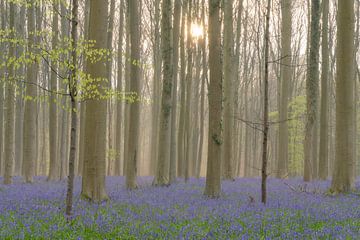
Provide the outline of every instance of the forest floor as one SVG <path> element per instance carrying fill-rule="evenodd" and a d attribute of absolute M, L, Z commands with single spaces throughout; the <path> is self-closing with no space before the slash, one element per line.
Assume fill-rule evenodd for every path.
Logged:
<path fill-rule="evenodd" d="M 186 185 L 182 180 L 168 187 L 158 188 L 151 186 L 151 177 L 138 177 L 139 189 L 134 191 L 127 191 L 124 186 L 124 177 L 107 177 L 107 190 L 111 200 L 100 204 L 93 204 L 81 199 L 79 195 L 81 183 L 80 179 L 76 179 L 74 206 L 74 216 L 68 223 L 64 215 L 64 206 L 66 191 L 66 181 L 46 182 L 45 177 L 37 177 L 34 184 L 22 184 L 20 178 L 15 178 L 13 186 L 0 185 L 0 239 L 360 239 L 360 195 L 355 193 L 337 196 L 330 196 L 325 194 L 330 185 L 329 181 L 320 181 L 305 184 L 301 179 L 278 180 L 268 179 L 268 203 L 265 208 L 260 202 L 260 179 L 238 179 L 234 182 L 224 181 L 222 185 L 223 195 L 218 199 L 208 199 L 203 196 L 205 179 L 191 179 Z M 357 189 L 360 189 L 360 181 L 357 181 Z"/>

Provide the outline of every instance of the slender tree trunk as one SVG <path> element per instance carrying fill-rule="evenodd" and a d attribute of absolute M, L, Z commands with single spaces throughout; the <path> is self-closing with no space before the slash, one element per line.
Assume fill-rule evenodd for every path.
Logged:
<path fill-rule="evenodd" d="M 187 1 L 188 6 L 187 19 L 187 42 L 186 46 L 187 50 L 187 61 L 186 86 L 186 99 L 185 122 L 185 135 L 184 140 L 185 144 L 184 146 L 185 150 L 184 152 L 185 156 L 184 163 L 184 172 L 185 182 L 189 180 L 190 175 L 190 171 L 191 151 L 193 143 L 192 138 L 194 132 L 190 130 L 192 124 L 191 120 L 192 110 L 191 104 L 192 94 L 193 68 L 192 70 L 193 60 L 193 46 L 191 33 L 192 13 L 192 0 Z"/>
<path fill-rule="evenodd" d="M 234 44 L 233 27 L 233 0 L 225 0 L 224 3 L 224 114 L 223 118 L 224 126 L 224 142 L 222 146 L 223 178 L 227 180 L 234 180 L 233 163 L 233 141 L 234 137 L 233 132 L 234 106 L 234 94 L 233 87 L 234 81 L 233 76 L 233 48 Z"/>
<path fill-rule="evenodd" d="M 84 136 L 85 138 L 85 128 L 86 118 L 85 120 L 86 114 L 86 102 L 81 102 L 80 105 L 80 120 L 79 149 L 79 162 L 78 171 L 81 176 L 83 172 L 84 157 L 85 141 Z M 88 39 L 89 31 L 89 26 L 90 6 L 90 0 L 85 0 L 85 10 L 84 15 L 85 13 L 84 22 L 84 39 L 86 40 Z M 86 71 L 86 61 L 84 61 L 83 70 L 84 71 Z"/>
<path fill-rule="evenodd" d="M 16 95 L 16 123 L 15 144 L 16 148 L 15 155 L 15 175 L 21 175 L 22 170 L 23 150 L 23 135 L 24 113 L 24 98 L 25 90 L 24 84 L 20 84 Z M 16 31 L 19 36 L 25 36 L 26 33 L 24 24 L 26 15 L 26 10 L 25 6 L 21 6 L 18 12 L 20 18 L 16 22 Z M 25 66 L 19 66 L 16 75 L 21 76 L 25 76 Z M 24 54 L 24 46 L 17 46 L 17 57 L 18 57 Z"/>
<path fill-rule="evenodd" d="M 152 95 L 153 100 L 152 111 L 152 125 L 151 158 L 151 162 L 150 166 L 151 170 L 151 174 L 155 173 L 156 163 L 158 156 L 159 123 L 160 117 L 161 92 L 161 59 L 160 36 L 160 6 L 161 0 L 155 0 L 154 3 L 155 12 L 154 21 L 154 44 L 153 48 L 154 54 L 153 64 L 154 68 L 153 97 Z"/>
<path fill-rule="evenodd" d="M 107 142 L 108 145 L 107 150 L 107 174 L 112 175 L 114 157 L 112 153 L 114 149 L 114 133 L 113 114 L 114 110 L 113 109 L 112 98 L 109 98 L 107 104 L 107 137 L 108 135 Z M 115 13 L 115 0 L 110 0 L 110 5 L 108 21 L 107 34 L 107 47 L 110 52 L 112 52 L 113 46 L 112 42 L 113 42 L 114 21 Z M 110 59 L 107 63 L 108 85 L 110 91 L 112 87 L 113 63 L 113 57 L 111 54 Z"/>
<path fill-rule="evenodd" d="M 187 0 L 184 0 L 182 6 L 182 17 L 180 39 L 180 60 L 181 64 L 180 77 L 180 90 L 181 94 L 180 99 L 180 111 L 179 120 L 178 143 L 178 176 L 184 176 L 185 148 L 185 121 L 186 99 L 186 91 L 185 87 L 186 77 L 186 70 L 185 47 L 185 30 L 186 26 Z"/>
<path fill-rule="evenodd" d="M 72 43 L 71 60 L 73 68 L 71 69 L 70 74 L 68 81 L 70 95 L 71 101 L 71 110 L 70 108 L 71 116 L 71 126 L 70 143 L 69 166 L 69 171 L 67 188 L 66 205 L 66 215 L 71 217 L 72 213 L 73 194 L 74 188 L 75 162 L 76 155 L 77 131 L 77 108 L 78 106 L 76 97 L 77 93 L 77 78 L 76 74 L 77 68 L 77 44 L 78 38 L 77 34 L 78 16 L 78 0 L 72 0 L 71 33 L 71 37 Z"/>
<path fill-rule="evenodd" d="M 123 107 L 123 87 L 122 82 L 123 76 L 122 72 L 123 66 L 123 46 L 124 24 L 124 10 L 125 6 L 123 0 L 120 0 L 120 10 L 119 29 L 118 52 L 118 62 L 117 69 L 118 73 L 117 78 L 117 96 L 116 106 L 117 110 L 116 121 L 116 136 L 115 140 L 116 144 L 116 150 L 115 171 L 115 175 L 120 176 L 122 173 L 122 157 L 121 153 L 122 145 L 122 129 Z"/>
<path fill-rule="evenodd" d="M 321 99 L 320 132 L 320 139 L 319 162 L 319 176 L 321 180 L 326 180 L 328 176 L 328 136 L 329 132 L 328 113 L 329 112 L 328 105 L 328 100 L 329 90 L 328 86 L 329 78 L 329 43 L 328 39 L 329 31 L 328 27 L 329 5 L 329 0 L 323 0 L 322 7 L 322 60 L 321 83 Z"/>
<path fill-rule="evenodd" d="M 161 34 L 162 40 L 163 77 L 162 103 L 160 119 L 160 126 L 158 150 L 158 155 L 156 173 L 154 181 L 154 184 L 160 186 L 164 186 L 169 184 L 170 157 L 171 137 L 171 128 L 170 126 L 171 122 L 172 100 L 173 77 L 172 58 L 172 53 L 171 34 L 172 26 L 171 22 L 172 16 L 172 5 L 171 0 L 164 0 L 162 7 Z"/>
<path fill-rule="evenodd" d="M 178 83 L 178 79 L 179 47 L 180 29 L 181 11 L 181 0 L 175 0 L 174 10 L 173 29 L 173 54 L 172 58 L 173 70 L 173 78 L 172 97 L 172 101 L 171 124 L 171 130 L 170 161 L 170 166 L 169 177 L 170 183 L 174 182 L 176 178 L 177 149 L 177 108 L 178 97 L 177 93 Z"/>
<path fill-rule="evenodd" d="M 69 103 L 68 98 L 62 96 L 60 102 L 61 106 L 61 110 L 59 116 L 59 122 L 61 122 L 58 127 L 59 127 L 59 143 L 58 141 L 60 152 L 59 151 L 60 174 L 60 179 L 65 179 L 67 175 L 67 168 L 68 154 L 67 154 L 69 146 L 68 142 L 69 136 L 69 111 L 68 113 Z M 60 2 L 61 17 L 62 15 L 61 21 L 61 29 L 62 39 L 69 37 L 69 20 L 65 17 L 67 14 L 67 7 L 66 2 Z M 64 81 L 59 81 L 59 89 L 64 92 L 68 92 L 67 85 Z M 62 75 L 66 75 L 66 69 L 62 68 L 60 71 Z M 65 61 L 69 56 L 64 54 L 61 59 Z"/>
<path fill-rule="evenodd" d="M 4 172 L 4 158 L 3 154 L 4 146 L 4 134 L 3 134 L 5 130 L 4 127 L 4 113 L 5 115 L 4 106 L 5 98 L 4 100 L 5 93 L 4 95 L 5 86 L 4 81 L 0 81 L 0 176 L 3 176 Z M 6 14 L 4 0 L 0 0 L 0 11 L 1 29 L 3 32 L 6 28 Z M 6 68 L 0 68 L 0 78 L 1 80 L 5 79 L 5 76 Z M 5 52 L 6 47 L 5 43 L 0 43 L 0 52 Z M 2 54 L 0 58 L 2 62 L 5 61 L 5 56 L 3 55 Z"/>
<path fill-rule="evenodd" d="M 292 25 L 292 0 L 282 0 L 281 3 L 282 23 L 281 30 L 281 48 L 280 73 L 281 71 L 280 79 L 280 96 L 279 119 L 279 128 L 278 159 L 278 165 L 276 175 L 278 178 L 282 178 L 287 177 L 288 173 L 288 143 L 289 139 L 288 124 L 288 110 L 289 92 L 292 79 L 291 80 L 292 71 L 291 67 L 292 59 L 291 47 Z"/>
<path fill-rule="evenodd" d="M 37 111 L 37 90 L 36 86 L 37 82 L 37 65 L 36 61 L 32 61 L 27 67 L 27 80 L 29 83 L 26 87 L 26 95 L 32 99 L 25 102 L 24 123 L 24 145 L 23 162 L 25 182 L 30 183 L 33 181 L 33 177 L 35 173 L 35 162 L 40 159 L 37 158 L 36 149 L 36 144 L 34 144 L 34 139 L 36 138 L 37 122 L 36 115 L 33 113 Z M 32 3 L 32 6 L 28 8 L 28 24 L 29 40 L 28 51 L 34 51 L 36 42 L 35 27 L 35 7 Z"/>
<path fill-rule="evenodd" d="M 141 92 L 140 79 L 140 64 L 135 64 L 140 62 L 140 38 L 141 38 L 139 25 L 140 27 L 141 18 L 139 12 L 139 1 L 129 1 L 129 15 L 131 50 L 131 54 L 130 79 L 131 79 L 130 86 L 130 92 L 134 94 L 134 102 L 130 104 L 129 127 L 128 150 L 128 158 L 124 160 L 126 160 L 126 189 L 133 189 L 137 188 L 136 178 L 137 172 L 137 167 L 138 159 L 140 154 L 139 147 L 139 134 L 140 112 L 140 96 Z"/>
<path fill-rule="evenodd" d="M 317 143 L 313 140 L 316 133 L 316 127 L 318 106 L 319 79 L 319 72 L 318 68 L 319 64 L 319 50 L 320 32 L 319 28 L 320 16 L 320 0 L 312 0 L 311 11 L 311 15 L 310 46 L 309 58 L 308 64 L 306 84 L 307 108 L 307 117 L 305 130 L 304 149 L 304 181 L 311 181 L 314 176 L 314 162 L 316 162 L 316 158 L 313 158 L 313 149 Z"/>
<path fill-rule="evenodd" d="M 58 150 L 58 125 L 57 96 L 54 94 L 50 94 L 50 113 L 49 117 L 50 125 L 50 130 L 49 134 L 50 140 L 50 164 L 49 171 L 48 180 L 52 181 L 55 180 L 59 180 L 60 176 L 59 171 L 59 162 L 57 150 Z M 54 50 L 57 48 L 59 27 L 58 24 L 58 13 L 56 12 L 59 8 L 59 4 L 55 1 L 53 4 L 52 34 L 53 32 L 52 41 L 52 49 Z M 50 85 L 50 89 L 54 92 L 56 92 L 58 88 L 57 87 L 58 83 L 57 78 L 58 65 L 57 60 L 51 63 L 53 71 L 51 73 Z"/>
<path fill-rule="evenodd" d="M 8 78 L 6 79 L 5 100 L 5 115 L 4 136 L 6 136 L 6 141 L 4 145 L 4 184 L 11 184 L 12 180 L 14 160 L 15 144 L 15 78 L 15 66 L 9 66 L 7 70 L 8 70 Z M 9 2 L 10 8 L 9 7 L 10 15 L 9 28 L 14 30 L 15 12 L 15 3 Z M 14 44 L 9 44 L 9 54 L 10 58 L 15 56 L 15 48 Z M 13 32 L 10 36 L 12 38 L 15 36 Z"/>
<path fill-rule="evenodd" d="M 209 0 L 209 65 L 210 73 L 209 96 L 209 123 L 208 146 L 208 157 L 205 192 L 204 193 L 207 197 L 215 198 L 220 196 L 221 186 L 221 161 L 220 163 L 221 155 L 221 146 L 222 140 L 221 119 L 222 97 L 222 74 L 221 51 L 221 32 L 220 9 L 220 0 Z"/>
<path fill-rule="evenodd" d="M 337 66 L 336 75 L 336 115 L 335 160 L 335 164 L 331 189 L 332 192 L 337 193 L 346 192 L 350 191 L 353 185 L 352 171 L 354 160 L 353 148 L 354 148 L 353 136 L 354 132 L 353 126 L 354 102 L 354 93 L 353 89 L 354 85 L 353 76 L 353 66 L 355 54 L 354 53 L 354 25 L 355 21 L 354 12 L 354 0 L 349 0 L 347 1 L 338 1 L 337 36 L 337 43 L 336 62 Z"/>
<path fill-rule="evenodd" d="M 262 161 L 261 178 L 262 176 L 261 185 L 261 200 L 264 205 L 267 201 L 267 179 L 268 173 L 267 175 L 268 153 L 268 140 L 269 124 L 268 120 L 269 116 L 269 62 L 269 44 L 270 46 L 269 37 L 270 20 L 271 6 L 271 0 L 268 0 L 267 6 L 266 23 L 264 40 L 265 54 L 264 59 L 265 63 L 264 84 L 264 95 L 263 130 L 263 136 L 262 157 Z"/>

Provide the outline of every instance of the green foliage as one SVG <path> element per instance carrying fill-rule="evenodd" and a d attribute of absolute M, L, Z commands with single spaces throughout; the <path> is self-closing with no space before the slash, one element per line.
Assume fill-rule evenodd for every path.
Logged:
<path fill-rule="evenodd" d="M 16 77 L 4 75 L 0 76 L 0 80 L 5 83 L 14 84 L 16 89 L 23 89 L 30 84 L 26 81 L 25 71 L 17 71 L 27 66 L 35 63 L 48 65 L 52 71 L 56 73 L 60 82 L 59 87 L 56 92 L 46 88 L 47 83 L 36 84 L 36 87 L 45 92 L 40 96 L 24 96 L 25 101 L 48 101 L 50 94 L 65 97 L 70 95 L 70 91 L 75 90 L 75 95 L 78 101 L 115 99 L 119 101 L 126 101 L 127 103 L 142 102 L 149 105 L 150 100 L 142 97 L 138 93 L 117 91 L 112 89 L 106 77 L 91 76 L 82 70 L 85 62 L 89 64 L 102 63 L 107 63 L 113 58 L 119 54 L 109 49 L 103 49 L 97 48 L 96 41 L 91 40 L 79 39 L 77 43 L 77 48 L 74 49 L 72 39 L 67 36 L 58 37 L 56 48 L 49 47 L 54 34 L 51 29 L 47 28 L 41 31 L 30 32 L 25 36 L 14 29 L 5 28 L 7 29 L 0 29 L 0 47 L 6 51 L 0 57 L 0 72 L 7 73 L 11 67 L 16 73 Z M 44 5 L 49 5 L 49 10 L 55 1 L 63 5 L 68 5 L 67 1 L 63 0 L 9 0 L 9 2 L 22 6 L 29 7 L 33 4 L 38 5 L 39 2 Z M 132 59 L 124 54 L 122 54 L 124 59 L 131 64 L 140 68 L 146 69 L 152 66 L 139 60 Z M 13 45 L 17 50 L 17 56 L 9 56 L 9 45 Z M 75 64 L 71 60 L 71 55 L 74 50 L 79 57 Z M 75 76 L 70 76 L 70 73 L 76 68 Z M 59 16 L 62 18 L 70 19 L 72 16 Z M 60 106 L 61 108 L 69 110 L 68 106 Z M 57 101 L 58 104 L 63 104 L 67 101 Z M 52 14 L 60 14 L 57 12 L 52 12 Z"/>
<path fill-rule="evenodd" d="M 289 171 L 291 176 L 301 175 L 303 170 L 303 143 L 305 127 L 306 100 L 306 96 L 297 96 L 290 102 L 289 107 L 289 120 L 288 124 L 289 130 Z"/>

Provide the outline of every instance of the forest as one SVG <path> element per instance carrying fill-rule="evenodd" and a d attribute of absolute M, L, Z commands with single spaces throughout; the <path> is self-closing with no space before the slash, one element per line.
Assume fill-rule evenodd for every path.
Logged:
<path fill-rule="evenodd" d="M 360 114 L 357 110 L 360 104 L 360 0 L 0 0 L 0 239 L 360 239 Z"/>

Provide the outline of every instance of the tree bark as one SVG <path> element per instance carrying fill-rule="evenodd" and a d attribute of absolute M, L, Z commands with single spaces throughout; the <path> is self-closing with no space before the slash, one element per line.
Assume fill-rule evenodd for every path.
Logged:
<path fill-rule="evenodd" d="M 15 78 L 15 66 L 9 66 L 7 70 L 8 70 L 8 78 L 6 79 L 5 100 L 5 115 L 4 136 L 6 136 L 6 141 L 4 144 L 4 184 L 12 184 L 13 166 L 14 162 L 15 142 Z M 10 7 L 9 9 L 10 15 L 9 28 L 12 29 L 16 26 L 14 25 L 15 19 L 15 3 L 9 3 Z M 14 44 L 9 44 L 9 54 L 10 58 L 15 56 L 15 48 Z M 14 32 L 10 36 L 11 38 L 15 37 Z"/>
<path fill-rule="evenodd" d="M 228 180 L 234 180 L 233 161 L 233 141 L 234 137 L 233 133 L 234 105 L 234 94 L 233 87 L 234 81 L 233 66 L 234 68 L 233 59 L 234 52 L 233 47 L 234 47 L 233 24 L 233 0 L 225 0 L 224 3 L 224 70 L 224 114 L 223 118 L 224 126 L 224 142 L 222 145 L 223 179 Z"/>
<path fill-rule="evenodd" d="M 156 172 L 154 184 L 160 186 L 165 186 L 169 184 L 170 149 L 171 145 L 170 143 L 171 137 L 171 130 L 170 126 L 171 122 L 172 100 L 173 77 L 172 58 L 172 51 L 171 34 L 172 26 L 171 22 L 172 16 L 172 5 L 171 0 L 164 0 L 162 7 L 161 33 L 162 41 L 162 49 L 163 71 L 163 79 L 162 102 L 161 112 L 160 119 L 160 126 L 158 150 L 158 156 Z"/>
<path fill-rule="evenodd" d="M 333 178 L 331 187 L 331 191 L 335 193 L 349 192 L 353 185 L 352 170 L 354 166 L 354 155 L 353 150 L 354 146 L 353 137 L 354 131 L 353 127 L 354 101 L 354 93 L 353 89 L 354 85 L 353 70 L 354 56 L 354 25 L 355 21 L 354 12 L 354 0 L 350 0 L 346 1 L 338 1 L 337 36 L 337 43 L 336 62 L 337 66 L 336 75 L 336 127 L 335 142 L 335 164 L 333 174 Z"/>
<path fill-rule="evenodd" d="M 140 154 L 139 147 L 139 134 L 140 112 L 140 97 L 141 92 L 140 79 L 140 38 L 141 38 L 139 25 L 140 27 L 141 18 L 139 12 L 139 1 L 129 1 L 129 16 L 131 49 L 130 84 L 130 91 L 133 95 L 134 99 L 130 106 L 129 125 L 128 152 L 128 156 L 126 160 L 126 188 L 131 190 L 137 188 L 136 178 L 137 172 L 137 167 L 138 159 Z"/>
<path fill-rule="evenodd" d="M 205 191 L 204 194 L 212 199 L 220 196 L 221 186 L 221 161 L 221 155 L 222 133 L 221 126 L 222 92 L 222 73 L 221 50 L 221 31 L 220 8 L 220 0 L 209 0 L 209 65 L 210 73 L 209 96 L 209 118 L 208 151 L 208 156 Z"/>
<path fill-rule="evenodd" d="M 106 145 L 106 100 L 102 99 L 91 99 L 87 101 L 86 108 L 85 138 L 84 161 L 82 184 L 82 191 L 81 195 L 91 201 L 98 202 L 109 199 L 105 189 Z M 106 35 L 103 31 L 107 29 L 107 0 L 92 0 L 90 4 L 89 33 L 89 40 L 96 40 L 94 47 L 96 49 L 106 49 Z M 105 79 L 107 78 L 106 69 L 106 64 L 101 61 L 93 62 L 88 60 L 86 64 L 88 74 L 90 74 L 91 78 L 99 80 L 96 87 L 100 94 L 100 97 L 105 94 L 104 90 L 107 86 Z"/>
<path fill-rule="evenodd" d="M 268 143 L 269 121 L 268 122 L 269 114 L 269 58 L 269 43 L 270 45 L 269 38 L 270 19 L 271 5 L 271 0 L 268 0 L 267 5 L 266 23 L 264 40 L 265 54 L 264 59 L 265 63 L 264 82 L 264 98 L 263 121 L 263 136 L 262 157 L 262 161 L 261 178 L 262 176 L 261 185 L 261 200 L 263 204 L 266 204 L 267 198 L 267 176 L 268 152 L 267 147 L 268 149 Z"/>
<path fill-rule="evenodd" d="M 120 10 L 119 29 L 118 52 L 118 58 L 117 73 L 118 71 L 117 80 L 117 88 L 116 111 L 116 136 L 115 134 L 116 150 L 115 171 L 115 175 L 120 176 L 122 173 L 122 159 L 123 159 L 121 154 L 122 150 L 122 129 L 123 115 L 124 117 L 123 110 L 123 83 L 122 85 L 123 74 L 122 70 L 123 66 L 123 46 L 124 24 L 124 10 L 125 6 L 123 0 L 120 0 Z"/>
<path fill-rule="evenodd" d="M 24 179 L 26 183 L 30 183 L 33 181 L 33 177 L 35 173 L 35 163 L 38 159 L 36 148 L 36 144 L 34 144 L 34 139 L 36 138 L 37 122 L 36 124 L 37 119 L 35 114 L 33 113 L 37 111 L 37 90 L 36 86 L 37 82 L 37 63 L 34 59 L 27 67 L 27 80 L 29 83 L 26 87 L 26 96 L 31 99 L 25 102 L 24 123 L 24 153 L 23 155 Z M 36 42 L 35 23 L 35 6 L 32 4 L 28 9 L 28 26 L 29 40 L 28 51 L 34 51 Z"/>
<path fill-rule="evenodd" d="M 48 180 L 50 181 L 59 180 L 60 176 L 59 171 L 59 160 L 57 152 L 58 148 L 58 124 L 57 97 L 53 92 L 50 96 L 49 111 L 50 130 L 49 134 L 50 142 L 50 162 Z M 59 7 L 59 3 L 55 2 L 53 4 L 52 34 L 53 32 L 52 41 L 52 49 L 54 50 L 57 48 L 59 27 L 58 24 L 58 15 L 57 11 Z M 51 64 L 53 71 L 51 71 L 50 88 L 55 93 L 58 90 L 57 85 L 58 85 L 57 78 L 58 65 L 57 61 L 53 61 Z"/>
<path fill-rule="evenodd" d="M 71 123 L 70 146 L 69 159 L 69 171 L 67 187 L 66 206 L 66 215 L 71 217 L 72 213 L 73 194 L 74 188 L 75 164 L 76 153 L 77 137 L 77 108 L 78 106 L 76 96 L 77 98 L 77 78 L 76 74 L 77 70 L 77 44 L 78 38 L 77 34 L 78 18 L 78 0 L 72 0 L 72 5 L 71 28 L 71 42 L 72 40 L 71 59 L 72 67 L 70 71 L 70 75 L 68 80 L 69 90 L 71 101 L 71 107 L 70 111 Z"/>
<path fill-rule="evenodd" d="M 174 182 L 176 178 L 177 150 L 177 105 L 178 99 L 177 95 L 178 81 L 178 72 L 179 66 L 178 68 L 179 58 L 179 45 L 180 31 L 181 9 L 181 0 L 175 0 L 174 10 L 173 29 L 173 54 L 172 58 L 173 70 L 173 78 L 172 97 L 172 101 L 171 124 L 171 130 L 170 161 L 170 166 L 169 177 L 170 183 Z"/>
<path fill-rule="evenodd" d="M 289 139 L 288 126 L 288 110 L 289 92 L 292 79 L 292 71 L 291 67 L 292 61 L 291 49 L 292 23 L 292 0 L 282 0 L 281 3 L 282 23 L 281 30 L 281 51 L 280 70 L 281 74 L 280 87 L 280 96 L 279 119 L 279 132 L 278 155 L 278 164 L 276 176 L 279 178 L 287 177 L 288 173 L 288 143 Z"/>
<path fill-rule="evenodd" d="M 321 180 L 326 180 L 328 176 L 328 136 L 329 126 L 328 119 L 328 100 L 329 90 L 328 86 L 329 76 L 329 43 L 328 39 L 329 31 L 328 27 L 329 5 L 329 0 L 323 0 L 322 7 L 322 59 L 321 82 L 321 99 L 320 132 L 320 139 L 319 162 L 319 176 Z"/>
<path fill-rule="evenodd" d="M 318 106 L 319 78 L 319 50 L 320 32 L 319 28 L 320 18 L 320 0 L 312 0 L 311 9 L 311 19 L 310 42 L 309 46 L 310 48 L 308 61 L 307 68 L 306 91 L 307 101 L 307 117 L 305 130 L 304 151 L 304 181 L 312 181 L 314 176 L 314 162 L 316 162 L 316 158 L 313 157 L 313 145 L 318 143 L 313 141 L 314 136 L 317 132 L 315 131 L 316 127 Z"/>

